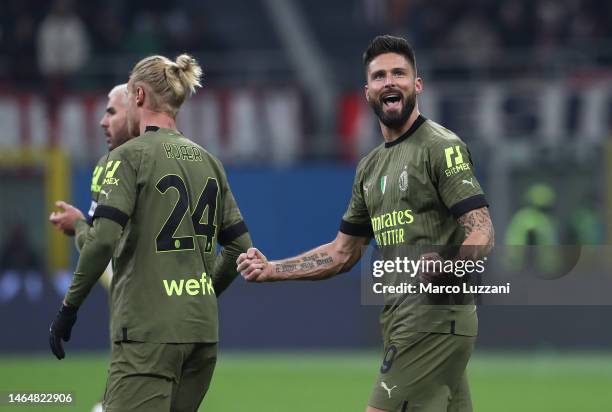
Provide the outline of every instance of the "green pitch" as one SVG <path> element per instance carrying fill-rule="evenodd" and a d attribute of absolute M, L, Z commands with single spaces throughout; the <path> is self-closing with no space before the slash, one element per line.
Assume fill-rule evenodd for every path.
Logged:
<path fill-rule="evenodd" d="M 287 412 L 326 412 L 363 411 L 379 364 L 378 356 L 374 353 L 338 352 L 254 353 L 226 352 L 220 358 L 210 391 L 200 411 L 241 412 Z M 540 353 L 501 353 L 491 354 L 479 352 L 471 360 L 469 371 L 476 412 L 576 412 L 600 412 L 612 410 L 612 354 Z M 73 392 L 76 403 L 71 407 L 16 407 L 0 406 L 1 411 L 88 411 L 103 394 L 107 361 L 106 355 L 76 354 L 68 352 L 68 358 L 60 362 L 46 354 L 37 356 L 0 356 L 0 392 L 13 391 Z"/>

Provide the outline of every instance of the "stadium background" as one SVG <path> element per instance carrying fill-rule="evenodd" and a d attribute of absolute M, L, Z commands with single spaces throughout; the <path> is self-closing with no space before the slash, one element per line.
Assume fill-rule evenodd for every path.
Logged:
<path fill-rule="evenodd" d="M 68 1 L 6 0 L 0 6 L 0 323 L 0 391 L 73 391 L 77 404 L 70 410 L 87 410 L 103 393 L 108 347 L 108 318 L 105 291 L 98 285 L 80 312 L 65 362 L 56 362 L 47 351 L 47 326 L 54 316 L 76 258 L 72 242 L 55 233 L 46 220 L 55 199 L 69 199 L 83 210 L 88 207 L 90 174 L 105 145 L 99 123 L 110 87 L 125 82 L 131 65 L 151 52 L 173 56 L 184 51 L 195 54 L 205 69 L 205 87 L 183 109 L 178 121 L 181 130 L 224 161 L 233 190 L 256 243 L 271 259 L 291 255 L 332 239 L 348 200 L 357 159 L 381 142 L 375 119 L 362 99 L 363 73 L 360 56 L 372 36 L 382 33 L 405 35 L 414 44 L 425 91 L 420 101 L 421 113 L 458 133 L 470 146 L 480 180 L 490 199 L 498 244 L 504 244 L 511 221 L 526 204 L 525 195 L 534 184 L 546 184 L 557 196 L 546 217 L 555 234 L 553 243 L 603 245 L 610 243 L 612 210 L 612 148 L 610 141 L 612 118 L 612 4 L 585 0 L 481 1 L 335 0 L 175 1 Z M 205 410 L 225 411 L 346 411 L 363 409 L 379 363 L 380 341 L 376 307 L 360 305 L 360 270 L 320 283 L 249 285 L 239 279 L 221 299 L 221 356 Z M 606 411 L 612 403 L 611 307 L 580 305 L 550 306 L 483 306 L 480 311 L 480 339 L 470 367 L 476 411 Z"/>

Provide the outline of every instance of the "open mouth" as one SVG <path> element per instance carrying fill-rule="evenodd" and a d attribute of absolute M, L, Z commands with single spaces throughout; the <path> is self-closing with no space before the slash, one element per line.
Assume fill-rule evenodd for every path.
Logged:
<path fill-rule="evenodd" d="M 401 103 L 401 97 L 402 97 L 400 93 L 389 93 L 382 96 L 381 100 L 383 104 L 383 106 L 387 109 L 395 110 L 396 109 L 400 109 Z"/>

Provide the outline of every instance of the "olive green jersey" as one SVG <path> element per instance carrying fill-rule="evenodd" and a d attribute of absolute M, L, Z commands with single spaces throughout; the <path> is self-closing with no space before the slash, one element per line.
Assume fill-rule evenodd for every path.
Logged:
<path fill-rule="evenodd" d="M 471 210 L 488 205 L 481 188 L 474 175 L 474 169 L 470 154 L 466 146 L 455 134 L 432 121 L 419 116 L 411 128 L 395 141 L 382 144 L 361 160 L 357 168 L 350 203 L 342 221 L 340 230 L 349 235 L 374 237 L 384 259 L 391 260 L 414 251 L 414 247 L 438 245 L 460 245 L 464 239 L 464 231 L 457 221 L 458 217 Z M 388 300 L 381 317 L 385 337 L 413 331 L 463 334 L 474 337 L 478 328 L 475 305 L 430 305 L 427 296 L 418 299 L 404 298 L 391 304 Z M 468 303 L 474 302 L 471 296 Z"/>
<path fill-rule="evenodd" d="M 111 285 L 112 340 L 168 343 L 216 342 L 218 338 L 217 300 L 211 279 L 216 253 L 216 242 L 224 245 L 245 234 L 247 230 L 228 184 L 224 170 L 220 162 L 200 146 L 175 131 L 148 126 L 144 134 L 127 142 L 109 153 L 93 219 L 104 217 L 119 223 L 124 229 L 113 256 L 114 275 Z"/>
<path fill-rule="evenodd" d="M 108 159 L 108 153 L 99 159 L 93 171 L 91 185 L 91 203 L 90 208 L 87 215 L 87 221 L 91 224 L 95 210 L 97 204 L 100 191 L 104 178 L 104 173 L 105 169 Z"/>
<path fill-rule="evenodd" d="M 85 221 L 77 220 L 75 223 L 75 244 L 78 250 L 80 251 L 84 242 L 88 232 L 93 223 L 93 218 L 95 210 L 97 206 L 98 198 L 103 180 L 104 180 L 104 171 L 107 163 L 108 153 L 99 159 L 92 173 L 91 186 L 91 203 Z"/>

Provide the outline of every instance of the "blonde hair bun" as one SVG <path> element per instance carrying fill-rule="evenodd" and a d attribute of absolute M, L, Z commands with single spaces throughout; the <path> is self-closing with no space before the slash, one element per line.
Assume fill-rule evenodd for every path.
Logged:
<path fill-rule="evenodd" d="M 185 89 L 189 89 L 192 95 L 195 91 L 196 87 L 202 87 L 200 82 L 202 74 L 202 70 L 200 66 L 194 58 L 187 54 L 181 54 L 176 58 L 175 63 L 178 69 L 179 69 L 178 74 Z"/>
<path fill-rule="evenodd" d="M 196 60 L 188 54 L 180 54 L 174 62 L 163 56 L 156 55 L 145 58 L 138 62 L 133 69 L 130 77 L 134 84 L 141 82 L 147 84 L 152 93 L 150 102 L 151 109 L 165 111 L 175 116 L 185 99 L 195 93 L 196 88 L 201 87 L 202 69 Z"/>

